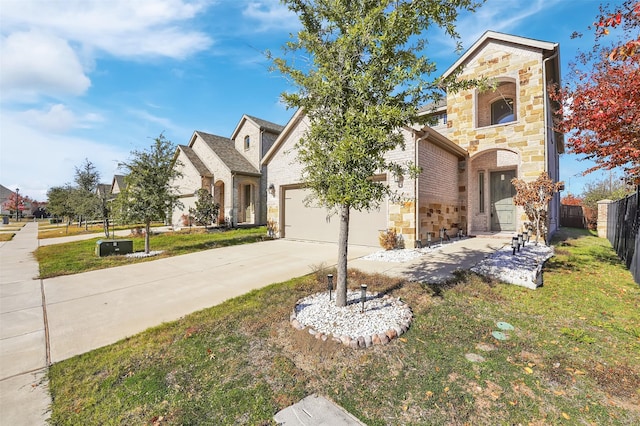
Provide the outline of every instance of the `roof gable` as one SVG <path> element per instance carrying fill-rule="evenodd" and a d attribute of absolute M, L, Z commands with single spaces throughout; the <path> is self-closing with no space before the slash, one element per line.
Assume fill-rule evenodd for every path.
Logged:
<path fill-rule="evenodd" d="M 207 133 L 200 131 L 196 131 L 192 137 L 189 147 L 193 146 L 196 137 L 200 137 L 212 151 L 224 164 L 228 168 L 231 173 L 235 173 L 247 175 L 260 176 L 261 174 L 245 157 L 236 150 L 233 141 L 227 138 Z"/>
<path fill-rule="evenodd" d="M 493 31 L 486 31 L 458 60 L 443 73 L 442 78 L 446 78 L 452 74 L 457 69 L 465 64 L 473 55 L 487 44 L 491 42 L 499 42 L 509 44 L 518 45 L 524 47 L 538 49 L 542 51 L 554 52 L 558 47 L 558 43 L 547 42 L 524 37 L 506 34 Z"/>
<path fill-rule="evenodd" d="M 262 160 L 262 165 L 267 165 L 271 159 L 279 150 L 284 143 L 288 136 L 291 132 L 302 120 L 306 116 L 302 108 L 299 108 L 279 134 L 276 140 L 271 147 L 264 156 Z"/>
<path fill-rule="evenodd" d="M 238 124 L 231 135 L 230 139 L 235 139 L 241 129 L 244 125 L 247 120 L 257 127 L 262 131 L 266 131 L 278 135 L 284 128 L 284 126 L 265 120 L 252 116 L 244 114 L 240 120 Z"/>
<path fill-rule="evenodd" d="M 209 177 L 213 176 L 211 172 L 190 146 L 178 145 L 178 149 L 183 152 L 188 160 L 198 172 L 200 176 Z"/>

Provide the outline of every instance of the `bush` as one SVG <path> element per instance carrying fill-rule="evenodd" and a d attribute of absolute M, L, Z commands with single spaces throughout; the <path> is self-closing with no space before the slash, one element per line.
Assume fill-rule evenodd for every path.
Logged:
<path fill-rule="evenodd" d="M 382 248 L 389 250 L 401 248 L 402 244 L 402 240 L 395 230 L 396 229 L 392 229 L 380 233 L 379 238 L 379 242 Z"/>

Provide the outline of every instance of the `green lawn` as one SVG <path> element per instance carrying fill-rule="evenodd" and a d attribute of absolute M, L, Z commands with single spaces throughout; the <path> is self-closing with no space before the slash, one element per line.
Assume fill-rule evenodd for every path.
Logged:
<path fill-rule="evenodd" d="M 115 344 L 53 365 L 49 374 L 53 402 L 52 424 L 236 424 L 267 425 L 279 410 L 314 392 L 328 396 L 369 425 L 422 425 L 427 424 L 640 425 L 640 291 L 607 242 L 584 231 L 564 229 L 555 244 L 557 256 L 548 262 L 544 275 L 545 285 L 535 291 L 486 281 L 472 274 L 462 274 L 453 282 L 440 286 L 412 283 L 351 271 L 349 284 L 354 288 L 365 282 L 373 292 L 385 290 L 409 303 L 416 317 L 408 332 L 388 345 L 356 350 L 317 340 L 304 331 L 295 331 L 288 323 L 289 314 L 298 299 L 325 288 L 322 279 L 327 271 L 277 284 L 149 330 Z M 508 341 L 499 342 L 491 336 L 499 320 L 516 326 Z M 469 353 L 481 354 L 487 361 L 472 364 L 464 356 Z M 492 345 L 494 350 L 486 352 L 477 348 L 479 344 Z"/>
<path fill-rule="evenodd" d="M 222 231 L 189 233 L 185 232 L 173 232 L 154 235 L 150 236 L 150 248 L 154 251 L 164 250 L 161 255 L 147 258 L 128 258 L 124 256 L 113 256 L 99 257 L 95 255 L 96 242 L 104 236 L 87 240 L 39 247 L 35 252 L 35 256 L 39 263 L 40 278 L 49 278 L 62 275 L 74 274 L 94 270 L 140 262 L 155 260 L 159 258 L 174 256 L 219 247 L 262 241 L 266 235 L 266 227 L 257 227 Z M 135 252 L 144 251 L 144 237 L 126 237 L 132 239 Z"/>

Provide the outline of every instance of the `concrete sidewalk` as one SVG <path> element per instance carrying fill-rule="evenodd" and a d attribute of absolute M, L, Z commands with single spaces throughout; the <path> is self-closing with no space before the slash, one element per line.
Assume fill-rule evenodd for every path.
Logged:
<path fill-rule="evenodd" d="M 43 305 L 43 295 L 40 280 L 33 279 L 38 276 L 38 265 L 32 255 L 38 244 L 37 236 L 38 224 L 31 221 L 15 234 L 13 239 L 0 245 L 0 425 L 44 425 L 47 418 L 49 406 L 51 402 L 46 381 L 46 373 L 48 365 L 45 320 Z"/>

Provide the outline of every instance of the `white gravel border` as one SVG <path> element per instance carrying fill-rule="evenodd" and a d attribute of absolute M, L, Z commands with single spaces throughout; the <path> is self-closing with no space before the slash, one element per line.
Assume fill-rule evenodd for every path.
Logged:
<path fill-rule="evenodd" d="M 497 251 L 471 268 L 470 270 L 478 274 L 499 280 L 506 283 L 522 286 L 527 288 L 534 289 L 542 285 L 542 269 L 544 262 L 554 255 L 554 248 L 543 244 L 536 245 L 532 242 L 520 248 L 514 256 L 512 247 L 505 247 Z"/>

